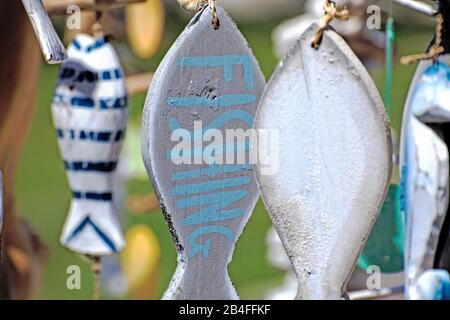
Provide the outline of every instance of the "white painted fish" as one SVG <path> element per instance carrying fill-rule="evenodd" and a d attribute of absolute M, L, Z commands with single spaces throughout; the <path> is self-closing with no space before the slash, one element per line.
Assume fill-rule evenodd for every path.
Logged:
<path fill-rule="evenodd" d="M 402 209 L 406 226 L 405 263 L 405 289 L 406 297 L 410 299 L 421 299 L 417 287 L 418 278 L 426 271 L 433 268 L 440 234 L 448 209 L 449 201 L 449 152 L 446 137 L 449 131 L 446 127 L 450 121 L 450 68 L 447 63 L 450 62 L 450 56 L 440 57 L 438 62 L 422 61 L 419 65 L 409 93 L 404 112 L 402 134 L 400 165 L 402 169 Z"/>
<path fill-rule="evenodd" d="M 391 177 L 392 147 L 388 119 L 378 91 L 364 67 L 341 37 L 332 30 L 326 30 L 318 50 L 311 49 L 311 40 L 318 26 L 314 24 L 307 29 L 275 71 L 260 101 L 255 124 L 258 134 L 258 155 L 272 154 L 267 163 L 278 164 L 278 170 L 267 174 L 264 163 L 259 161 L 257 165 L 257 177 L 264 202 L 295 270 L 298 280 L 297 299 L 341 299 L 345 294 L 347 282 L 383 203 Z M 267 144 L 261 136 L 262 129 L 279 137 L 278 145 Z"/>
<path fill-rule="evenodd" d="M 58 142 L 72 192 L 72 199 L 68 216 L 60 240 L 63 245 L 78 253 L 94 255 L 104 255 L 116 253 L 124 247 L 124 239 L 116 215 L 113 203 L 113 177 L 122 147 L 128 118 L 128 96 L 126 91 L 123 73 L 117 56 L 111 44 L 104 39 L 81 34 L 76 37 L 68 48 L 69 59 L 60 70 L 52 105 L 52 113 Z"/>

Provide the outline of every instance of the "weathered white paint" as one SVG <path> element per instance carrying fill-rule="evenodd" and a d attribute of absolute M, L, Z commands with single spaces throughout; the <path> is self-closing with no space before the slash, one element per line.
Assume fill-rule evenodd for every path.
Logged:
<path fill-rule="evenodd" d="M 427 270 L 418 278 L 416 286 L 416 290 L 417 298 L 421 300 L 446 300 L 450 299 L 450 276 L 447 270 Z"/>
<path fill-rule="evenodd" d="M 262 175 L 259 163 L 257 167 L 257 177 L 264 202 L 296 272 L 299 284 L 297 299 L 341 299 L 345 291 L 345 286 L 383 203 L 391 175 L 392 146 L 388 121 L 383 105 L 376 88 L 367 72 L 346 43 L 334 31 L 326 30 L 319 50 L 311 49 L 311 40 L 318 25 L 313 24 L 299 39 L 289 54 L 280 64 L 269 83 L 259 105 L 256 120 L 256 128 L 279 131 L 279 159 L 270 159 L 280 163 L 279 172 L 274 175 Z M 264 144 L 258 143 L 259 153 L 266 154 L 267 150 Z"/>
<path fill-rule="evenodd" d="M 281 241 L 275 229 L 271 227 L 268 232 L 266 237 L 267 249 L 267 261 L 273 266 L 285 272 L 283 284 L 269 290 L 265 298 L 269 300 L 290 300 L 294 299 L 298 290 L 298 285 L 294 270 Z"/>
<path fill-rule="evenodd" d="M 442 124 L 450 122 L 450 89 L 449 82 L 450 68 L 448 64 L 450 60 L 450 55 L 439 57 L 439 64 L 434 64 L 430 61 L 424 61 L 420 62 L 413 80 L 404 110 L 401 144 L 400 167 L 402 171 L 402 207 L 406 223 L 405 252 L 405 289 L 406 297 L 412 299 L 421 299 L 416 287 L 419 277 L 427 270 L 433 268 L 440 231 L 448 210 L 449 198 L 449 154 L 448 147 L 442 136 Z"/>
<path fill-rule="evenodd" d="M 53 26 L 50 19 L 43 6 L 41 0 L 21 0 L 29 17 L 37 37 L 46 62 L 50 64 L 55 64 L 64 62 L 68 58 L 66 51 Z"/>
<path fill-rule="evenodd" d="M 192 133 L 200 133 L 195 141 L 200 143 L 189 148 L 189 152 L 206 147 L 210 144 L 200 141 L 207 128 L 215 128 L 225 135 L 227 129 L 251 129 L 259 100 L 265 85 L 264 78 L 247 43 L 223 8 L 217 8 L 221 26 L 217 31 L 213 29 L 210 8 L 205 6 L 193 19 L 169 51 L 157 70 L 148 94 L 143 116 L 142 143 L 142 155 L 149 175 L 157 192 L 168 226 L 172 234 L 178 253 L 178 266 L 163 299 L 238 299 L 237 294 L 228 275 L 227 267 L 231 260 L 235 245 L 247 222 L 259 196 L 252 165 L 226 163 L 209 165 L 203 160 L 198 163 L 175 163 L 173 151 L 178 142 L 171 137 L 180 128 Z M 194 129 L 195 122 L 202 121 L 203 131 Z M 231 94 L 237 98 L 234 102 L 226 104 Z"/>
<path fill-rule="evenodd" d="M 61 153 L 67 172 L 69 183 L 73 193 L 70 209 L 60 240 L 62 244 L 72 250 L 83 254 L 100 255 L 112 254 L 121 250 L 125 244 L 117 218 L 113 201 L 114 174 L 121 150 L 128 120 L 128 97 L 120 64 L 112 45 L 103 39 L 98 39 L 80 33 L 68 48 L 69 59 L 61 68 L 52 105 L 52 113 Z"/>

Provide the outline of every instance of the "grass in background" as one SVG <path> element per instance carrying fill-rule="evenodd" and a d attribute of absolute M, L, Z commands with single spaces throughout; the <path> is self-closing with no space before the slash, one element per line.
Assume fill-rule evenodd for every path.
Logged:
<path fill-rule="evenodd" d="M 42 69 L 39 84 L 39 92 L 34 119 L 28 140 L 23 150 L 17 184 L 17 195 L 20 211 L 35 228 L 50 249 L 51 254 L 47 265 L 42 289 L 36 298 L 47 299 L 91 299 L 92 277 L 88 261 L 81 257 L 61 247 L 58 240 L 68 209 L 70 198 L 70 192 L 58 150 L 50 112 L 50 105 L 58 67 L 44 65 Z M 270 225 L 270 221 L 263 205 L 259 202 L 237 246 L 233 260 L 229 268 L 232 279 L 242 298 L 263 298 L 266 290 L 282 282 L 282 273 L 267 264 L 265 235 Z M 160 212 L 157 210 L 147 215 L 138 216 L 125 212 L 124 230 L 137 223 L 144 223 L 150 226 L 156 234 L 161 244 L 162 252 L 161 278 L 159 287 L 160 295 L 167 286 L 176 265 L 176 254 L 170 235 Z M 277 62 L 272 53 L 271 30 L 274 25 L 242 25 L 241 28 L 260 64 L 265 76 L 269 78 Z M 393 110 L 393 123 L 398 132 L 400 125 L 403 104 L 415 66 L 403 67 L 396 63 L 394 75 Z M 431 32 L 419 32 L 398 28 L 397 39 L 397 48 L 400 55 L 423 51 L 431 37 Z M 82 290 L 66 290 L 66 267 L 74 264 L 82 267 Z M 151 192 L 151 184 L 146 181 L 132 180 L 127 183 L 127 194 L 139 194 Z M 145 96 L 141 95 L 132 98 L 131 121 L 139 124 Z M 384 72 L 381 71 L 374 76 L 379 87 L 383 92 Z M 177 33 L 172 32 L 162 52 L 166 52 Z M 158 61 L 150 61 L 147 66 L 156 66 Z M 162 58 L 163 53 L 156 58 Z"/>

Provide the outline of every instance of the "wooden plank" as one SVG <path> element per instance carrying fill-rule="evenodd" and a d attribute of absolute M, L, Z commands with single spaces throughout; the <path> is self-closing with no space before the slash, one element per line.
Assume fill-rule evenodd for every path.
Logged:
<path fill-rule="evenodd" d="M 39 42 L 43 54 L 46 62 L 50 64 L 57 64 L 67 60 L 67 54 L 64 47 L 51 22 L 48 15 L 44 9 L 40 0 L 21 0 L 24 6 Z"/>
<path fill-rule="evenodd" d="M 332 30 L 326 30 L 318 51 L 311 48 L 311 40 L 318 26 L 314 23 L 304 33 L 274 73 L 260 102 L 255 124 L 258 134 L 258 155 L 270 155 L 267 163 L 273 168 L 269 172 L 263 162 L 257 162 L 257 177 L 264 202 L 296 272 L 299 284 L 297 299 L 341 299 L 345 294 L 347 282 L 383 203 L 390 180 L 392 165 L 392 145 L 389 125 L 383 104 L 376 88 L 366 70 L 345 42 Z M 263 140 L 261 134 L 262 130 L 279 135 L 278 147 Z"/>
<path fill-rule="evenodd" d="M 44 6 L 49 15 L 55 16 L 56 15 L 66 15 L 68 7 L 74 5 L 78 6 L 81 10 L 92 11 L 99 11 L 114 9 L 124 7 L 129 5 L 147 1 L 145 0 L 43 0 Z"/>
<path fill-rule="evenodd" d="M 217 9 L 221 27 L 215 31 L 212 25 L 212 17 L 209 7 L 205 7 L 192 20 L 170 50 L 157 70 L 148 95 L 143 116 L 142 143 L 142 155 L 148 172 L 157 191 L 161 206 L 178 251 L 178 266 L 163 299 L 238 299 L 228 274 L 227 267 L 231 260 L 236 243 L 254 207 L 259 196 L 252 165 L 231 160 L 221 162 L 220 158 L 230 150 L 224 150 L 225 140 L 203 141 L 204 134 L 210 133 L 225 138 L 227 129 L 233 131 L 239 129 L 246 130 L 252 127 L 258 101 L 265 85 L 264 78 L 254 57 L 245 40 L 222 7 Z M 171 138 L 181 133 L 187 134 L 185 143 L 194 142 L 181 153 L 177 152 L 179 140 Z M 232 141 L 229 146 L 241 148 L 241 155 L 249 156 L 248 143 Z M 205 148 L 214 144 L 217 148 L 215 156 Z M 230 152 L 234 159 L 236 152 Z"/>

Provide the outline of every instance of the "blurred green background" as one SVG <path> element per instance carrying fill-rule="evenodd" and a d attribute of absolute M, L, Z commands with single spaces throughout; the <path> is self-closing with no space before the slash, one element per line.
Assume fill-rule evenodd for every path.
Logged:
<path fill-rule="evenodd" d="M 92 277 L 88 260 L 63 248 L 58 241 L 61 229 L 65 219 L 71 195 L 58 151 L 50 111 L 50 105 L 58 67 L 42 64 L 35 116 L 28 140 L 24 148 L 16 188 L 20 211 L 35 228 L 50 249 L 50 257 L 46 268 L 43 286 L 36 298 L 45 299 L 91 299 Z M 263 298 L 267 290 L 281 283 L 283 274 L 266 262 L 266 233 L 270 225 L 268 216 L 261 202 L 259 202 L 237 246 L 229 271 L 239 294 L 244 299 L 254 299 Z M 176 252 L 162 215 L 158 209 L 146 215 L 136 215 L 131 212 L 124 212 L 123 226 L 124 230 L 135 224 L 145 224 L 151 227 L 159 239 L 162 250 L 162 258 L 161 275 L 158 289 L 161 295 L 165 289 L 175 269 L 176 263 Z M 268 80 L 277 63 L 272 49 L 271 32 L 277 22 L 261 24 L 239 24 L 239 28 L 247 39 L 257 58 Z M 420 52 L 425 49 L 432 36 L 432 29 L 407 27 L 396 25 L 396 44 L 397 56 Z M 403 105 L 415 66 L 401 67 L 396 58 L 394 74 L 393 111 L 392 124 L 398 134 Z M 168 16 L 166 36 L 161 53 L 150 61 L 131 61 L 133 67 L 142 70 L 154 71 L 164 54 L 184 27 L 184 20 Z M 79 265 L 82 269 L 82 290 L 67 290 L 66 285 L 66 268 L 70 265 Z M 150 193 L 153 190 L 149 181 L 135 179 L 127 183 L 127 195 Z M 132 96 L 130 109 L 131 113 L 130 121 L 139 126 L 145 95 Z M 381 92 L 384 92 L 384 71 L 381 67 L 373 76 Z M 121 44 L 117 43 L 119 53 Z"/>

